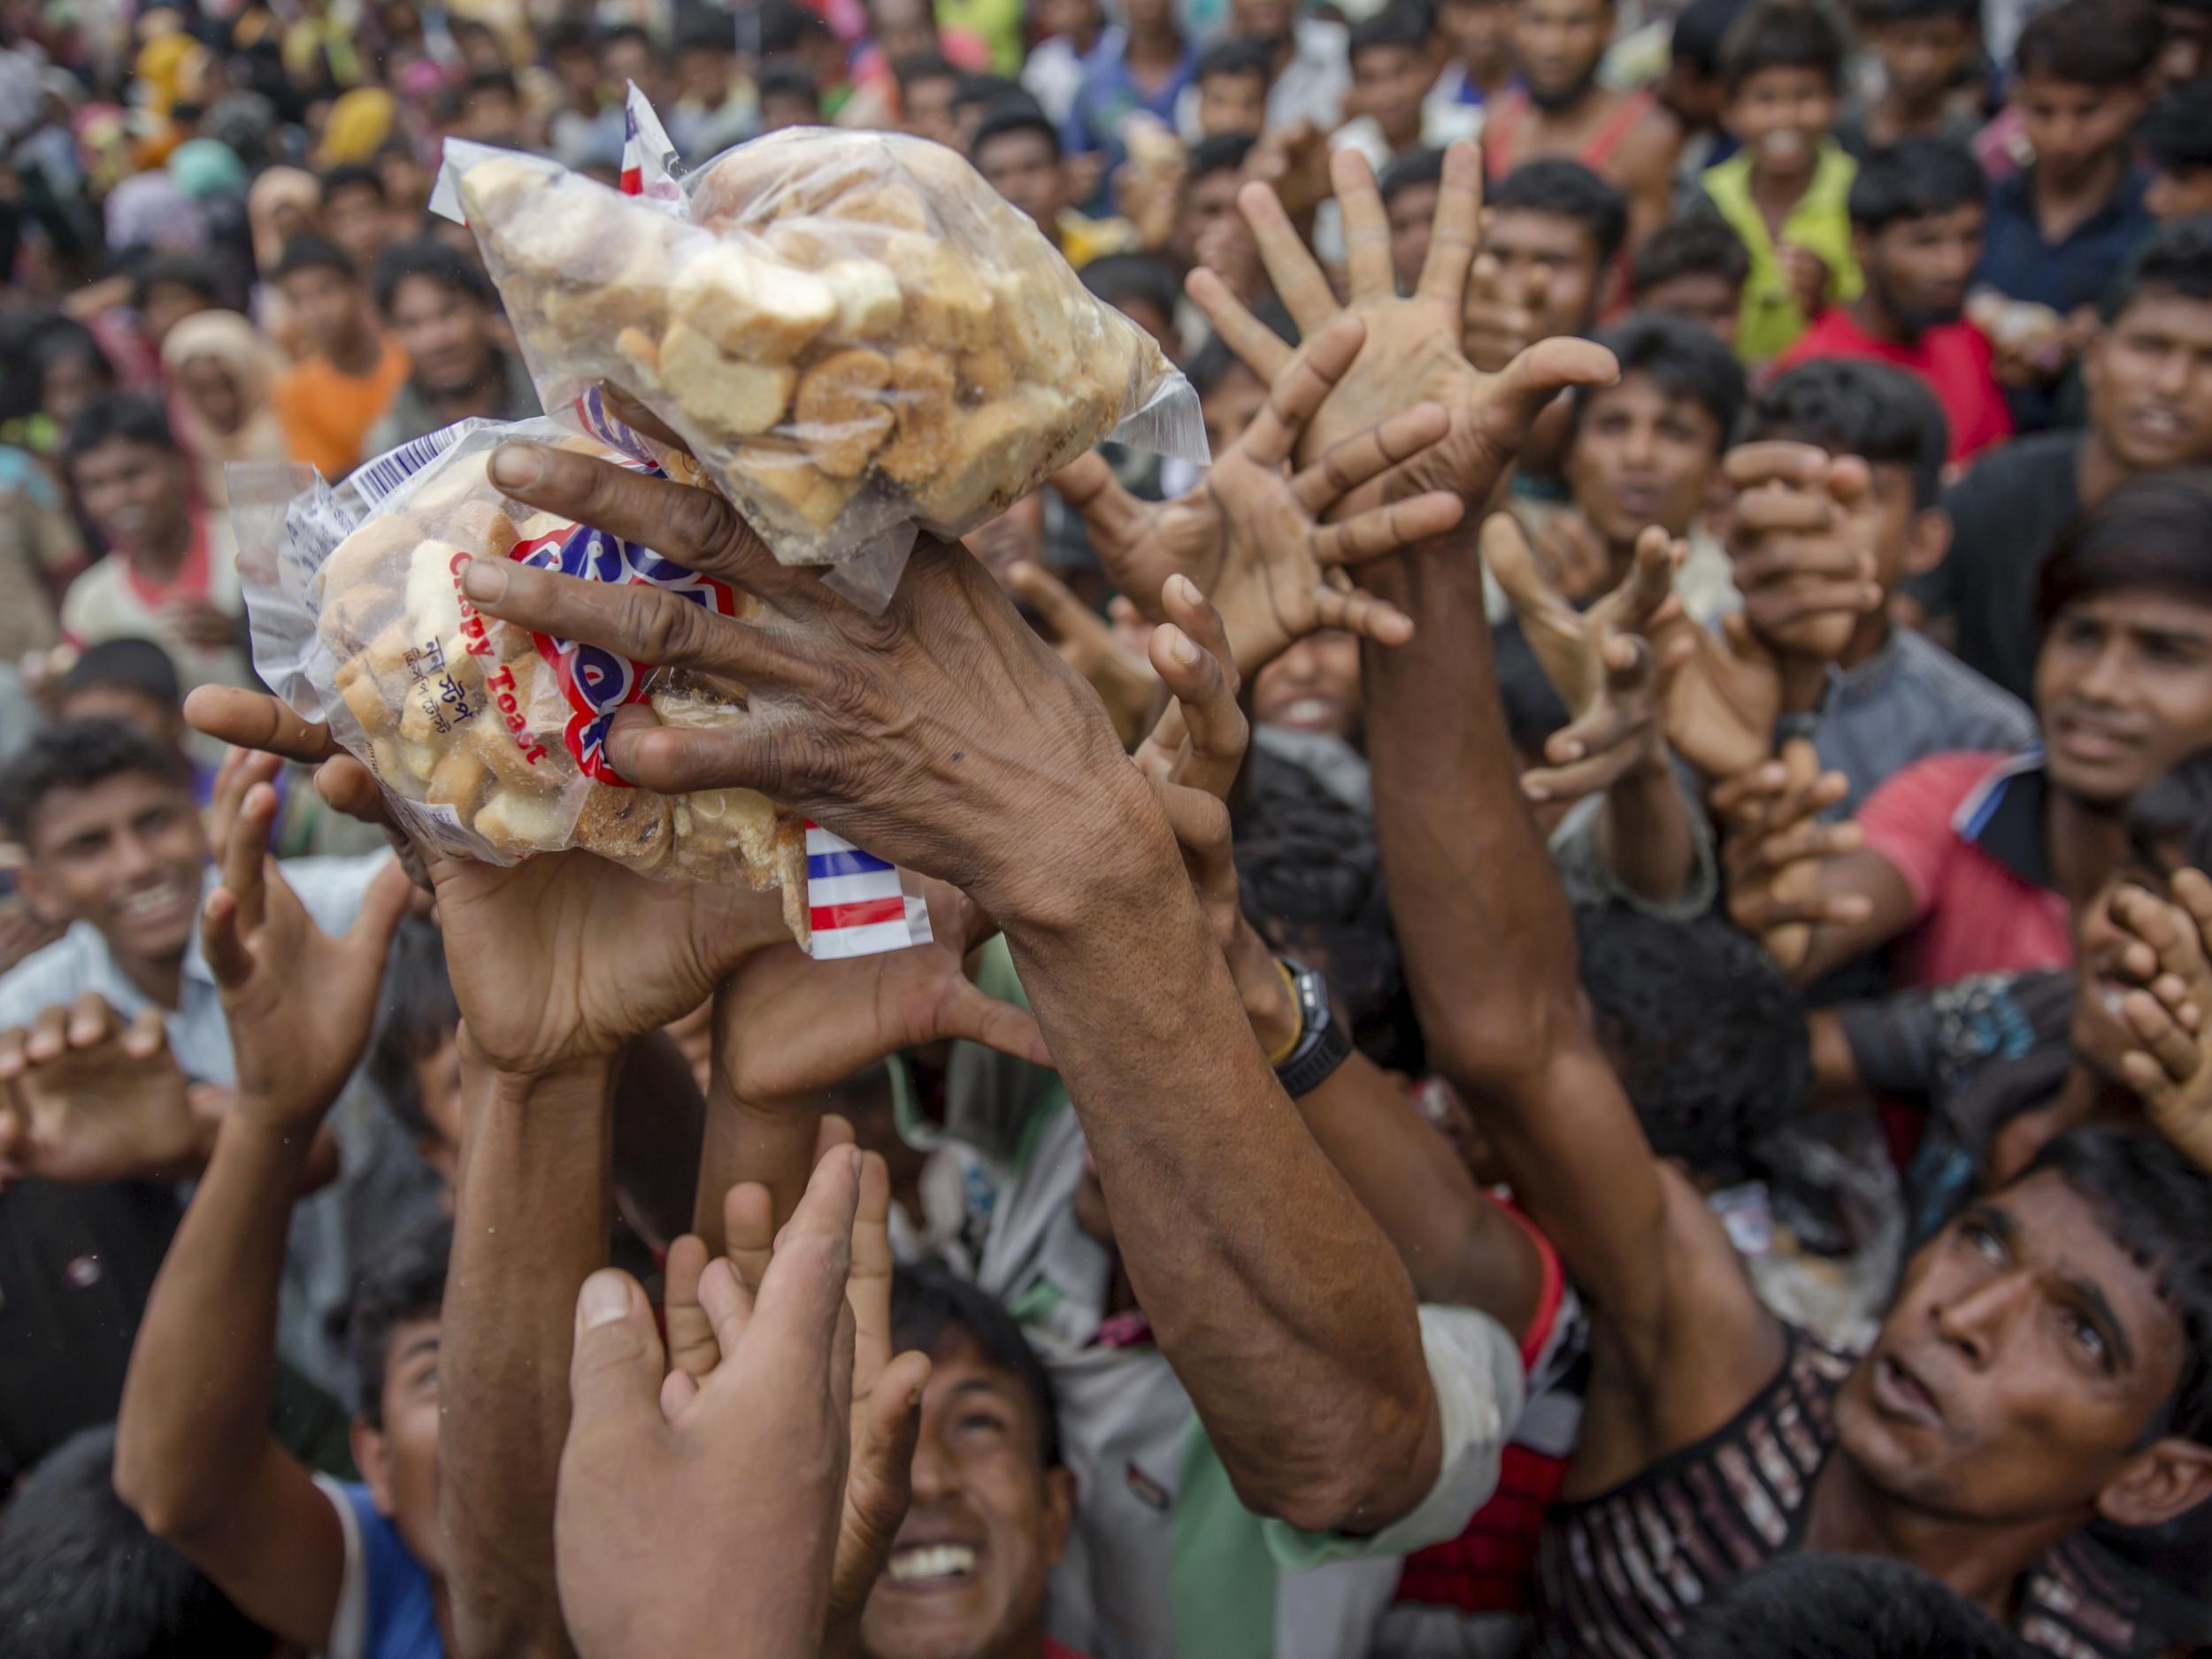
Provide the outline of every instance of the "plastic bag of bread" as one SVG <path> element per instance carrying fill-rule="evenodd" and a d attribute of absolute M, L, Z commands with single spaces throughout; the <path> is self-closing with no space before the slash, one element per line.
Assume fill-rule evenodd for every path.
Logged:
<path fill-rule="evenodd" d="M 726 152 L 670 187 L 649 108 L 633 94 L 634 151 L 626 196 L 535 157 L 449 141 L 437 199 L 472 226 L 548 411 L 600 438 L 618 442 L 591 407 L 594 388 L 617 387 L 675 431 L 784 562 L 839 565 L 843 589 L 864 603 L 886 600 L 917 526 L 947 537 L 964 535 L 1102 438 L 1204 462 L 1206 442 L 1194 394 L 1148 334 L 1087 293 L 1057 250 L 952 150 L 906 136 L 810 128 L 772 134 Z"/>
<path fill-rule="evenodd" d="M 604 737 L 618 710 L 645 701 L 665 723 L 704 727 L 744 719 L 742 687 L 629 661 L 598 648 L 547 637 L 479 613 L 460 593 L 457 572 L 467 557 L 510 557 L 599 581 L 658 585 L 725 616 L 742 616 L 757 602 L 725 583 L 678 566 L 648 549 L 524 506 L 489 481 L 488 461 L 500 442 L 519 438 L 608 455 L 599 445 L 547 420 L 509 425 L 471 419 L 375 458 L 335 489 L 301 468 L 234 468 L 233 503 L 257 666 L 263 678 L 304 717 L 326 720 L 343 746 L 371 767 L 411 832 L 448 852 L 508 864 L 534 853 L 580 847 L 654 878 L 781 887 L 786 918 L 800 942 L 812 944 L 813 919 L 844 920 L 808 889 L 810 826 L 763 795 L 740 787 L 668 796 L 628 785 L 608 763 Z M 916 930 L 904 906 L 875 906 L 872 949 L 927 939 L 926 908 Z M 899 872 L 869 859 L 883 897 L 904 897 Z"/>

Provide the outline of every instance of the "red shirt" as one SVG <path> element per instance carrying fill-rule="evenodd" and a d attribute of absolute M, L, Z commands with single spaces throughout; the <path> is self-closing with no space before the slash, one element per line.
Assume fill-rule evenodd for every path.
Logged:
<path fill-rule="evenodd" d="M 1901 984 L 1937 987 L 1973 975 L 2070 966 L 2074 956 L 2067 901 L 2048 885 L 2044 824 L 2045 787 L 2039 750 L 2013 757 L 1978 752 L 1934 755 L 1899 772 L 1870 795 L 1856 816 L 1865 847 L 1891 862 L 1914 895 L 1916 926 L 1905 941 Z"/>
<path fill-rule="evenodd" d="M 1992 347 L 1980 331 L 1964 320 L 1932 327 L 1911 346 L 1899 345 L 1868 334 L 1847 305 L 1831 305 L 1777 361 L 1778 371 L 1816 358 L 1860 358 L 1888 363 L 1916 373 L 1933 389 L 1948 421 L 1951 438 L 1950 460 L 1962 460 L 2009 436 L 2013 429 L 2008 403 L 1993 376 Z"/>

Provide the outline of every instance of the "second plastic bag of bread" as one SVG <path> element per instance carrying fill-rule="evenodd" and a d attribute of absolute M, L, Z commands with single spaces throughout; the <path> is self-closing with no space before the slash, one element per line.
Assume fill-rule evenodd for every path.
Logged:
<path fill-rule="evenodd" d="M 515 503 L 488 479 L 492 450 L 511 439 L 555 443 L 644 467 L 544 419 L 514 425 L 466 420 L 376 458 L 334 488 L 304 468 L 233 467 L 229 481 L 257 672 L 302 716 L 327 720 L 343 747 L 371 767 L 410 832 L 449 853 L 508 864 L 536 853 L 580 847 L 654 878 L 780 887 L 794 937 L 809 943 L 808 825 L 760 794 L 739 787 L 668 796 L 628 785 L 608 762 L 604 739 L 618 710 L 644 702 L 664 724 L 707 727 L 743 719 L 743 687 L 635 663 L 590 645 L 549 638 L 479 613 L 459 590 L 459 570 L 470 557 L 509 557 L 603 583 L 650 583 L 724 616 L 742 617 L 756 602 L 722 581 L 681 568 L 648 549 Z M 879 940 L 871 949 L 927 938 L 926 910 L 918 933 Z"/>
<path fill-rule="evenodd" d="M 886 600 L 916 526 L 948 538 L 964 534 L 1041 485 L 1048 474 L 1106 437 L 1202 464 L 1207 449 L 1195 394 L 1148 334 L 1089 294 L 1058 250 L 953 150 L 900 135 L 801 128 L 741 144 L 652 195 L 626 195 L 536 157 L 449 141 L 439 195 L 472 225 L 549 412 L 605 437 L 594 390 L 618 388 L 673 429 L 784 563 L 847 565 L 898 554 L 887 583 L 854 596 Z"/>

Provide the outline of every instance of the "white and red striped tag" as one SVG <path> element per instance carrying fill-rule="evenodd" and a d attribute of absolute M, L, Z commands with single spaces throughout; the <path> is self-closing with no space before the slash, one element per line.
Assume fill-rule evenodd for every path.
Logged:
<path fill-rule="evenodd" d="M 834 833 L 810 822 L 807 826 L 808 896 L 811 936 L 808 952 L 818 959 L 836 959 L 877 953 L 928 941 L 933 938 L 926 902 L 897 867 L 861 849 Z"/>

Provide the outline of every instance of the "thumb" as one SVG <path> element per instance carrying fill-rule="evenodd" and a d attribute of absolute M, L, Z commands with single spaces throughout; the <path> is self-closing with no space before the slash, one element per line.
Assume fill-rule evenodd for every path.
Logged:
<path fill-rule="evenodd" d="M 1047 1068 L 1056 1065 L 1033 1016 L 1025 1009 L 992 997 L 965 979 L 960 979 L 941 1006 L 933 1035 L 936 1039 L 972 1041 L 1001 1052 Z"/>
<path fill-rule="evenodd" d="M 846 1541 L 879 1565 L 903 1521 L 910 1499 L 911 1463 L 920 1432 L 922 1394 L 933 1367 L 926 1353 L 910 1351 L 897 1355 L 883 1368 L 866 1398 L 857 1405 L 848 1479 L 847 1525 L 853 1535 Z"/>
<path fill-rule="evenodd" d="M 588 1275 L 579 1290 L 571 1370 L 572 1440 L 583 1432 L 634 1434 L 649 1432 L 663 1422 L 657 1402 L 665 1367 L 662 1343 L 644 1294 L 630 1276 L 618 1270 L 603 1269 Z"/>
<path fill-rule="evenodd" d="M 1561 390 L 1578 385 L 1610 385 L 1619 379 L 1618 363 L 1610 351 L 1596 342 L 1571 336 L 1555 336 L 1543 339 L 1520 351 L 1492 381 L 1479 415 L 1485 438 L 1509 460 L 1516 458 L 1535 419 Z"/>
<path fill-rule="evenodd" d="M 349 952 L 370 955 L 380 965 L 398 926 L 409 909 L 416 887 L 401 862 L 395 856 L 379 869 L 365 890 L 356 919 L 344 938 Z"/>

